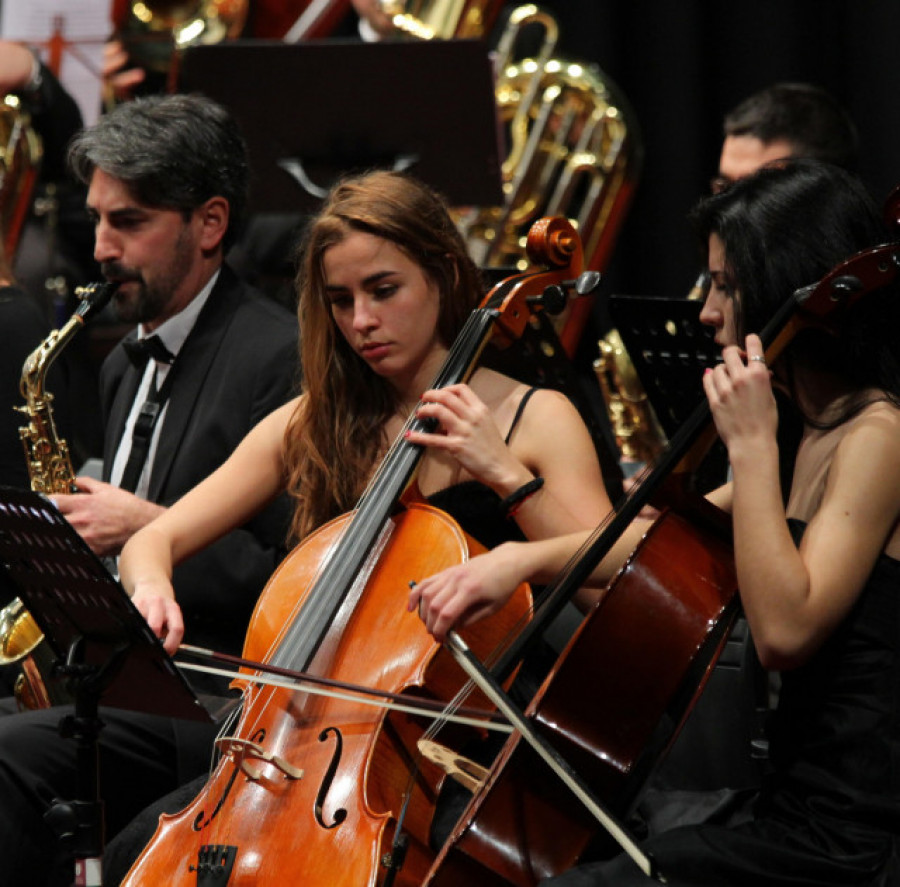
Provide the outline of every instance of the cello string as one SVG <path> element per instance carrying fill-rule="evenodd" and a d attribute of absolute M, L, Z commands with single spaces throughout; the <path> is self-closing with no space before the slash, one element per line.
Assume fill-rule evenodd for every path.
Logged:
<path fill-rule="evenodd" d="M 221 759 L 218 749 L 218 743 L 232 731 L 238 722 L 241 714 L 241 706 L 239 705 L 227 712 L 216 733 L 216 737 L 211 747 L 206 781 L 198 797 L 209 793 L 212 777 Z M 216 843 L 214 839 L 217 833 L 218 823 L 218 817 L 214 817 L 209 824 L 213 829 L 208 835 L 202 835 L 199 829 L 193 839 L 196 843 L 198 853 L 202 844 L 211 842 Z"/>

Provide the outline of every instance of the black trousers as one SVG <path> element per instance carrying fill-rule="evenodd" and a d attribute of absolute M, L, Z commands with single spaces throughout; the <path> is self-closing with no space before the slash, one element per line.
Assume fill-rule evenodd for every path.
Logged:
<path fill-rule="evenodd" d="M 73 881 L 73 856 L 43 818 L 56 800 L 88 800 L 79 798 L 76 742 L 59 734 L 60 719 L 73 712 L 70 706 L 20 713 L 11 699 L 0 700 L 0 855 L 5 871 L 16 873 L 16 887 L 68 887 Z M 98 738 L 100 796 L 103 802 L 106 840 L 112 839 L 147 805 L 181 785 L 209 770 L 216 725 L 192 723 L 105 708 L 100 712 L 103 725 Z"/>
<path fill-rule="evenodd" d="M 898 865 L 891 835 L 887 834 L 877 841 L 856 840 L 849 829 L 846 844 L 831 852 L 805 841 L 806 835 L 790 836 L 782 822 L 760 819 L 738 826 L 694 825 L 672 829 L 644 842 L 642 848 L 654 858 L 665 877 L 667 887 L 821 887 L 892 887 L 898 883 Z M 651 887 L 661 882 L 646 876 L 627 856 L 621 855 L 611 861 L 583 865 L 541 882 L 541 887 Z"/>

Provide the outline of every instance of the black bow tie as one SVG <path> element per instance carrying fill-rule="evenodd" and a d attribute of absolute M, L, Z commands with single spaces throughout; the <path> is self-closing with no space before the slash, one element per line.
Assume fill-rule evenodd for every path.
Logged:
<path fill-rule="evenodd" d="M 153 335 L 146 338 L 135 340 L 127 340 L 123 342 L 123 346 L 132 364 L 139 369 L 144 367 L 151 358 L 159 362 L 170 364 L 174 361 L 174 356 L 165 346 L 158 336 Z"/>

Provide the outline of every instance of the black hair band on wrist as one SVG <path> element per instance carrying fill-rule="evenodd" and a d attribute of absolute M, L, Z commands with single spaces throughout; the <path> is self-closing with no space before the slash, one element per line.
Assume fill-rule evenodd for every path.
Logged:
<path fill-rule="evenodd" d="M 542 488 L 544 484 L 544 477 L 538 476 L 518 488 L 502 500 L 501 507 L 507 518 L 513 517 L 521 507 L 524 502 Z"/>

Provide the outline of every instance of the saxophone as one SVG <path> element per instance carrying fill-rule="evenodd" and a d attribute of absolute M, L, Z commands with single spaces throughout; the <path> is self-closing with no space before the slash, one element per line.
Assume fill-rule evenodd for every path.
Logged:
<path fill-rule="evenodd" d="M 53 395 L 45 389 L 45 378 L 50 366 L 65 346 L 89 319 L 97 315 L 107 305 L 119 283 L 96 283 L 75 291 L 82 301 L 68 321 L 59 329 L 52 332 L 26 359 L 21 375 L 20 388 L 26 405 L 14 408 L 28 417 L 28 424 L 19 429 L 24 448 L 31 490 L 46 495 L 75 492 L 74 474 L 67 443 L 58 435 L 52 411 Z M 44 708 L 63 700 L 64 693 L 50 681 L 45 681 L 41 676 L 52 672 L 53 653 L 43 641 L 43 635 L 20 599 L 16 598 L 0 611 L 0 666 L 21 661 L 22 672 L 16 680 L 14 691 L 20 709 Z"/>

